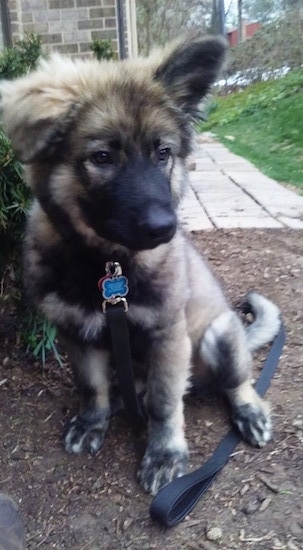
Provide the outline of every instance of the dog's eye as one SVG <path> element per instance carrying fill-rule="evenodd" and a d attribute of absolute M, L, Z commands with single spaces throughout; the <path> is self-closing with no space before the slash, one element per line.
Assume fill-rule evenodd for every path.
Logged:
<path fill-rule="evenodd" d="M 170 155 L 170 148 L 166 147 L 164 148 L 159 148 L 157 151 L 157 157 L 158 161 L 162 163 L 166 163 L 167 162 Z"/>
<path fill-rule="evenodd" d="M 113 164 L 113 159 L 111 155 L 108 151 L 104 151 L 100 150 L 102 151 L 96 151 L 98 152 L 92 154 L 91 157 L 92 162 L 97 165 L 112 164 Z"/>

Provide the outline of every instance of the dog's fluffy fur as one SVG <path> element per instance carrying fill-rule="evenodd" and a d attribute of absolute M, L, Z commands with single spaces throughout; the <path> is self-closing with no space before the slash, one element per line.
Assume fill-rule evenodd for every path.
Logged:
<path fill-rule="evenodd" d="M 176 208 L 187 186 L 186 160 L 192 148 L 192 125 L 201 102 L 215 79 L 225 53 L 224 40 L 195 36 L 178 42 L 146 58 L 119 62 L 75 61 L 58 56 L 42 62 L 37 71 L 15 81 L 1 83 L 4 124 L 18 157 L 27 165 L 27 179 L 35 198 L 29 217 L 25 245 L 25 286 L 36 304 L 58 328 L 70 353 L 81 397 L 81 411 L 68 424 L 64 439 L 66 450 L 76 453 L 85 450 L 93 454 L 101 447 L 108 424 L 110 408 L 111 352 L 106 317 L 101 308 L 102 299 L 97 286 L 107 261 L 118 261 L 129 281 L 128 320 L 134 364 L 146 382 L 145 404 L 148 415 L 148 443 L 138 474 L 138 479 L 145 490 L 156 493 L 161 486 L 184 472 L 188 452 L 184 433 L 183 400 L 193 364 L 197 369 L 206 364 L 215 374 L 231 405 L 233 420 L 245 439 L 254 445 L 263 446 L 271 436 L 271 425 L 268 408 L 255 392 L 250 383 L 251 352 L 272 339 L 279 328 L 279 309 L 258 293 L 251 293 L 247 298 L 256 320 L 246 329 L 230 306 L 206 263 L 195 251 L 178 225 Z"/>

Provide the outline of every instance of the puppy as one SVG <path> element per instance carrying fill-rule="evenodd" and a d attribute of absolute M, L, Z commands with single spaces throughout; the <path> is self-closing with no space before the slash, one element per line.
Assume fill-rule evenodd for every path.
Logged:
<path fill-rule="evenodd" d="M 251 293 L 247 298 L 256 320 L 246 328 L 230 307 L 221 289 L 206 263 L 193 248 L 178 224 L 176 210 L 188 184 L 186 161 L 192 147 L 194 121 L 198 115 L 199 105 L 207 94 L 218 73 L 225 53 L 225 42 L 219 38 L 194 36 L 186 38 L 146 58 L 119 62 L 75 61 L 56 55 L 41 63 L 37 71 L 15 81 L 1 83 L 3 122 L 17 155 L 27 166 L 26 178 L 35 198 L 29 216 L 25 241 L 24 275 L 27 290 L 38 307 L 57 327 L 69 351 L 81 397 L 80 411 L 67 425 L 64 440 L 66 451 L 96 453 L 102 445 L 109 421 L 110 408 L 111 348 L 106 314 L 102 310 L 98 281 L 106 277 L 105 266 L 119 265 L 128 281 L 127 314 L 132 358 L 146 382 L 145 404 L 148 417 L 148 443 L 137 478 L 144 490 L 155 494 L 159 488 L 184 472 L 188 453 L 184 432 L 183 400 L 193 364 L 197 370 L 206 365 L 215 375 L 231 406 L 232 418 L 244 439 L 261 448 L 271 437 L 271 423 L 268 408 L 251 386 L 251 352 L 274 338 L 280 324 L 278 308 L 259 294 Z"/>

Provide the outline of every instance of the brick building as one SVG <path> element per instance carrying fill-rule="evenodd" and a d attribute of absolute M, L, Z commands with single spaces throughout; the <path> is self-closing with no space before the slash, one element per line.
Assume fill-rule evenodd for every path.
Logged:
<path fill-rule="evenodd" d="M 255 22 L 249 23 L 243 21 L 242 28 L 242 41 L 244 41 L 250 38 L 260 29 L 261 25 L 259 22 Z M 227 38 L 229 43 L 231 47 L 235 47 L 238 44 L 239 40 L 238 36 L 239 32 L 237 28 L 227 31 Z"/>
<path fill-rule="evenodd" d="M 38 34 L 41 38 L 44 52 L 57 51 L 79 57 L 80 56 L 91 56 L 90 44 L 95 39 L 110 39 L 113 48 L 120 58 L 136 56 L 137 52 L 137 46 L 135 0 L 1 0 L 1 21 L 0 46 L 8 45 L 30 33 Z"/>

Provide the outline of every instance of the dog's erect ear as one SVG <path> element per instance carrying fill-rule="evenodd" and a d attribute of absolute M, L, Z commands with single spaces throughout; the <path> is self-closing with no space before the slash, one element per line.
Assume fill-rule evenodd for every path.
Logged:
<path fill-rule="evenodd" d="M 192 38 L 190 37 L 172 47 L 171 51 L 164 52 L 164 58 L 156 70 L 154 78 L 162 83 L 179 107 L 187 113 L 194 116 L 198 105 L 205 96 L 214 82 L 217 76 L 223 61 L 227 46 L 226 41 L 220 37 L 205 37 L 197 36 Z"/>
<path fill-rule="evenodd" d="M 79 103 L 79 86 L 77 86 L 77 76 L 70 61 L 57 57 L 49 62 L 44 61 L 38 70 L 14 81 L 0 81 L 1 104 L 3 124 L 4 128 L 11 140 L 16 154 L 21 161 L 27 163 L 40 156 L 47 156 L 51 154 L 62 140 L 66 129 L 75 116 Z"/>

